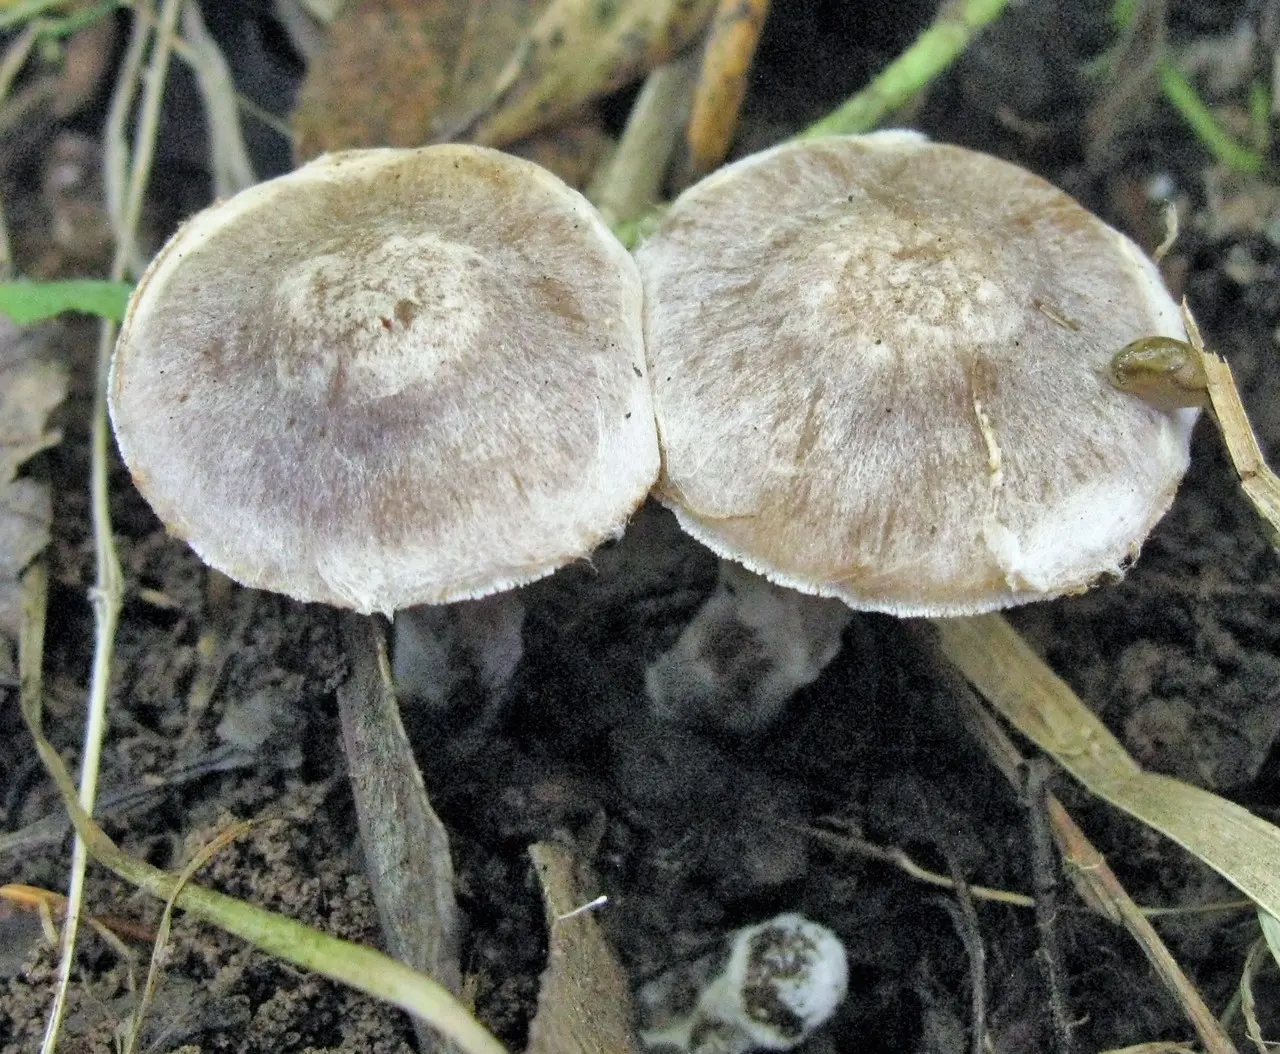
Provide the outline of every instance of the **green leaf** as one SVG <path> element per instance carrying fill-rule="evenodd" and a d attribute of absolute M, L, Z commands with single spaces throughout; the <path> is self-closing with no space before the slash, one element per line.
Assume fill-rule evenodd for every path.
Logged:
<path fill-rule="evenodd" d="M 128 282 L 82 279 L 60 281 L 36 282 L 25 280 L 0 282 L 0 311 L 21 326 L 46 320 L 69 310 L 97 316 L 118 322 L 122 320 L 133 286 Z"/>

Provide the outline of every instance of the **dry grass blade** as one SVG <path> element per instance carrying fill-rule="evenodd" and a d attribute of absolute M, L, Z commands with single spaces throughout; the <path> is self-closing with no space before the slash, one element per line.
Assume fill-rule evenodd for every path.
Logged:
<path fill-rule="evenodd" d="M 180 873 L 166 902 L 153 943 L 153 951 L 145 984 L 136 1008 L 131 1016 L 130 1028 L 122 1049 L 122 1054 L 133 1054 L 140 1037 L 147 1010 L 155 992 L 162 966 L 163 954 L 168 941 L 176 899 L 183 887 L 189 883 L 199 869 L 219 851 L 246 832 L 251 824 L 240 823 L 227 828 L 200 850 Z"/>
<path fill-rule="evenodd" d="M 152 944 L 155 938 L 154 931 L 130 919 L 111 916 L 85 916 L 85 920 L 125 963 L 132 961 L 132 954 L 121 938 Z M 66 898 L 51 891 L 20 884 L 0 885 L 0 898 L 18 906 L 37 910 L 43 917 L 47 916 L 51 923 L 59 920 L 65 915 Z"/>
<path fill-rule="evenodd" d="M 1055 760 L 1092 793 L 1169 837 L 1222 875 L 1246 895 L 1273 914 L 1280 908 L 1280 830 L 1234 803 L 1202 789 L 1165 776 L 1143 771 L 1104 725 L 1000 615 L 934 620 L 943 652 L 999 714 Z"/>
<path fill-rule="evenodd" d="M 204 105 L 209 143 L 209 153 L 215 197 L 227 197 L 258 182 L 241 131 L 238 100 L 227 62 L 216 42 L 205 26 L 197 0 L 187 0 L 182 12 L 182 27 L 186 45 L 181 54 L 194 73 Z"/>
<path fill-rule="evenodd" d="M 1184 300 L 1182 311 L 1189 342 L 1163 337 L 1143 338 L 1130 344 L 1115 355 L 1110 368 L 1112 384 L 1165 411 L 1182 406 L 1209 405 L 1245 495 L 1272 529 L 1273 537 L 1280 538 L 1280 480 L 1268 466 L 1246 412 L 1229 365 L 1222 358 L 1207 350 L 1194 318 Z"/>
<path fill-rule="evenodd" d="M 457 994 L 461 990 L 459 927 L 448 835 L 430 803 L 401 720 L 388 665 L 385 638 L 372 617 L 343 615 L 343 638 L 352 673 L 338 693 L 344 743 L 366 865 L 390 953 L 415 969 L 429 974 Z M 419 1026 L 419 1042 L 423 1051 L 440 1049 L 432 1032 Z"/>
<path fill-rule="evenodd" d="M 90 815 L 96 798 L 99 765 L 106 725 L 106 708 L 116 632 L 123 593 L 122 577 L 111 531 L 107 480 L 109 436 L 106 403 L 106 381 L 115 332 L 114 325 L 104 322 L 101 327 L 91 433 L 91 494 L 97 582 L 90 595 L 95 615 L 95 643 L 84 735 L 78 804 Z M 158 19 L 137 126 L 133 164 L 123 164 L 119 159 L 127 154 L 123 126 L 138 82 L 146 32 L 137 25 L 117 82 L 108 121 L 107 178 L 128 171 L 127 182 L 119 183 L 121 194 L 112 204 L 117 243 L 110 278 L 121 279 L 136 254 L 136 235 L 155 148 L 160 108 L 182 0 L 165 0 Z M 88 856 L 84 841 L 77 835 L 73 844 L 66 924 L 64 928 L 57 986 L 41 1053 L 52 1054 L 56 1046 L 72 966 Z"/>
<path fill-rule="evenodd" d="M 1265 938 L 1259 938 L 1251 946 L 1247 955 L 1239 984 L 1239 1000 L 1240 1010 L 1245 1022 L 1246 1035 L 1259 1054 L 1269 1054 L 1270 1046 L 1263 1038 L 1257 1015 L 1256 1001 L 1253 989 L 1253 980 L 1266 961 L 1268 949 Z"/>
<path fill-rule="evenodd" d="M 1047 817 L 1062 857 L 1070 866 L 1069 874 L 1082 898 L 1101 914 L 1127 929 L 1172 995 L 1177 999 L 1209 1054 L 1236 1054 L 1236 1048 L 1152 926 L 1129 896 L 1107 864 L 1053 794 L 1044 795 Z M 956 684 L 952 694 L 972 735 L 978 740 L 1013 788 L 1020 788 L 1024 761 L 1009 736 L 963 684 Z M 943 651 L 955 662 L 945 644 Z M 983 686 L 974 684 L 986 696 Z M 965 619 L 939 621 L 971 621 Z"/>
<path fill-rule="evenodd" d="M 1133 935 L 1152 966 L 1174 993 L 1198 1032 L 1205 1047 L 1212 1054 L 1234 1054 L 1235 1048 L 1215 1017 L 1176 962 L 1164 943 L 1122 886 L 1100 853 L 1095 849 L 1058 800 L 1051 796 L 1047 802 L 1048 814 L 1064 859 L 1072 868 L 1077 885 L 1087 884 L 1095 900 L 1106 902 L 1115 909 L 1123 925 Z"/>
<path fill-rule="evenodd" d="M 583 909 L 585 897 L 579 887 L 577 858 L 569 848 L 552 842 L 540 842 L 528 849 L 543 892 L 548 930 L 548 965 L 541 979 L 537 1013 L 531 1025 L 526 1054 L 636 1054 L 632 1030 L 630 993 L 627 980 L 592 911 Z"/>
<path fill-rule="evenodd" d="M 1276 965 L 1280 966 L 1280 920 L 1266 911 L 1258 910 L 1259 923 L 1262 930 L 1263 937 L 1269 948 Z"/>
<path fill-rule="evenodd" d="M 1280 537 L 1280 480 L 1266 464 L 1259 444 L 1245 411 L 1229 365 L 1221 358 L 1196 346 L 1202 357 L 1210 401 L 1230 457 L 1240 480 L 1241 488 L 1260 515 L 1267 521 L 1275 535 Z"/>

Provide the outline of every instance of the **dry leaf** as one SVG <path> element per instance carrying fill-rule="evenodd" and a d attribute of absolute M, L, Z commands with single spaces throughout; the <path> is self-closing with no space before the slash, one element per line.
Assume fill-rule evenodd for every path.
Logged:
<path fill-rule="evenodd" d="M 48 485 L 28 479 L 15 479 L 17 470 L 27 459 L 60 441 L 60 433 L 46 428 L 47 415 L 65 399 L 67 388 L 66 368 L 49 357 L 52 335 L 58 331 L 56 325 L 24 330 L 0 318 L 0 634 L 16 640 L 21 617 L 18 578 L 25 566 L 48 544 L 52 515 Z"/>
<path fill-rule="evenodd" d="M 529 35 L 497 81 L 487 111 L 460 132 L 477 142 L 497 146 L 518 140 L 569 115 L 590 100 L 622 86 L 659 65 L 689 45 L 702 33 L 715 7 L 715 0 L 555 0 L 530 30 Z"/>
<path fill-rule="evenodd" d="M 932 620 L 944 654 L 1000 715 L 1063 767 L 1090 792 L 1165 835 L 1205 863 L 1269 913 L 1280 914 L 1280 829 L 1231 801 L 1172 778 L 1143 770 L 1099 719 L 1047 665 L 999 614 Z"/>
<path fill-rule="evenodd" d="M 298 158 L 307 159 L 325 151 L 368 146 L 418 146 L 439 138 L 438 128 L 470 120 L 493 94 L 493 81 L 514 55 L 524 34 L 549 0 L 358 0 L 345 6 L 330 28 L 324 47 L 310 64 L 292 117 Z"/>
<path fill-rule="evenodd" d="M 591 910 L 580 910 L 590 899 L 593 892 L 580 888 L 576 857 L 570 849 L 550 841 L 532 845 L 529 851 L 542 889 L 549 932 L 548 966 L 542 975 L 536 1016 L 531 1024 L 526 1054 L 637 1054 L 631 1023 L 631 1001 L 627 979 Z"/>

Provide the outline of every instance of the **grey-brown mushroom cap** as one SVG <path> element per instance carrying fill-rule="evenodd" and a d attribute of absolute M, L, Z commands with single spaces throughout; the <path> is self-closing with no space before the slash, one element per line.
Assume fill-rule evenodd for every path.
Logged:
<path fill-rule="evenodd" d="M 787 143 L 729 166 L 683 193 L 636 255 L 645 287 L 645 337 L 664 464 L 655 492 L 694 537 L 784 586 L 841 598 L 852 606 L 907 615 L 964 615 L 1083 589 L 1105 575 L 1120 574 L 1170 503 L 1186 465 L 1194 412 L 1167 414 L 1111 387 L 1106 370 L 1113 354 L 1137 336 L 1184 336 L 1179 311 L 1141 250 L 1058 189 L 1012 164 L 903 132 Z"/>
<path fill-rule="evenodd" d="M 620 531 L 657 476 L 658 456 L 642 347 L 640 282 L 632 260 L 585 199 L 532 162 L 478 147 L 450 145 L 413 150 L 369 150 L 332 154 L 199 213 L 163 248 L 135 292 L 116 347 L 109 383 L 110 412 L 120 450 L 138 486 L 170 531 L 186 540 L 206 562 L 244 584 L 366 612 L 473 598 L 538 579 Z"/>

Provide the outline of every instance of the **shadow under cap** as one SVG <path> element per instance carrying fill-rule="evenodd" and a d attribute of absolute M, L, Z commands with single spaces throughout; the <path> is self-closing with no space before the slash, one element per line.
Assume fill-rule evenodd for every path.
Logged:
<path fill-rule="evenodd" d="M 475 146 L 451 145 L 412 150 L 362 150 L 330 155 L 207 209 L 188 222 L 156 257 L 135 292 L 113 359 L 108 395 L 117 441 L 137 484 L 163 521 L 208 563 L 244 584 L 366 612 L 474 598 L 540 578 L 618 533 L 657 475 L 658 455 L 642 349 L 640 282 L 632 260 L 586 199 L 531 162 Z"/>
<path fill-rule="evenodd" d="M 1106 369 L 1114 352 L 1139 335 L 1184 335 L 1178 310 L 1153 266 L 1131 242 L 1044 180 L 996 158 L 894 132 L 784 144 L 725 168 L 680 196 L 636 256 L 645 286 L 645 337 L 664 461 L 656 492 L 700 542 L 780 584 L 841 599 L 852 606 L 904 615 L 969 614 L 1085 589 L 1101 577 L 1120 574 L 1171 501 L 1186 466 L 1193 413 L 1165 414 L 1111 387 Z"/>

